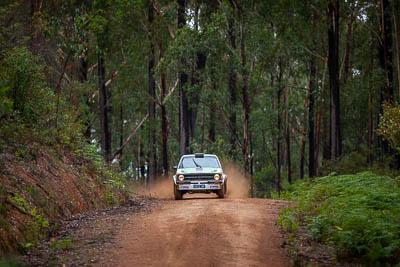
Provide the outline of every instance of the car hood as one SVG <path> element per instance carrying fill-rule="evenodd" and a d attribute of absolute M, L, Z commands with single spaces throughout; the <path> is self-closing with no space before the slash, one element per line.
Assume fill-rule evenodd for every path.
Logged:
<path fill-rule="evenodd" d="M 177 169 L 177 173 L 175 174 L 183 174 L 200 173 L 222 173 L 222 169 L 220 168 L 209 168 L 205 167 L 203 168 L 185 168 Z"/>

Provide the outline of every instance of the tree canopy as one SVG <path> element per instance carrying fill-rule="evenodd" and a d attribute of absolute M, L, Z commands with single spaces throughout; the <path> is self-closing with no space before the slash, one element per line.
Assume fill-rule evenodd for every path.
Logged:
<path fill-rule="evenodd" d="M 0 149 L 5 149 L 12 142 L 28 142 L 27 136 L 31 133 L 41 142 L 74 147 L 79 143 L 90 143 L 98 148 L 107 163 L 115 165 L 134 179 L 150 182 L 171 175 L 171 168 L 182 154 L 200 152 L 214 153 L 223 159 L 241 166 L 245 175 L 252 183 L 252 196 L 269 196 L 271 190 L 280 191 L 282 184 L 307 176 L 314 177 L 334 171 L 349 173 L 356 170 L 344 168 L 356 158 L 359 168 L 368 169 L 372 166 L 398 168 L 400 160 L 398 153 L 398 103 L 400 98 L 399 1 L 312 0 L 303 1 L 181 0 L 131 0 L 61 1 L 53 0 L 5 1 L 0 3 Z"/>

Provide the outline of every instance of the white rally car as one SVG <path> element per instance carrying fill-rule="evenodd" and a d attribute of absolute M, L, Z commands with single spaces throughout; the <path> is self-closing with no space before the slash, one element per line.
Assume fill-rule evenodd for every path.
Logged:
<path fill-rule="evenodd" d="M 182 156 L 179 162 L 179 165 L 174 167 L 176 169 L 176 173 L 173 177 L 174 187 L 174 195 L 176 200 L 181 200 L 184 193 L 216 193 L 219 198 L 223 198 L 227 191 L 227 175 L 224 174 L 221 164 L 217 156 L 210 154 L 196 153 Z"/>

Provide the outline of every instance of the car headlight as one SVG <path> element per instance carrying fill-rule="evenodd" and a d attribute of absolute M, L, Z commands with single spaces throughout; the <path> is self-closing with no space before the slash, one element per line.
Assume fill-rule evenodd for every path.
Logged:
<path fill-rule="evenodd" d="M 219 180 L 221 176 L 219 175 L 221 174 L 215 174 L 214 177 L 215 180 Z"/>
<path fill-rule="evenodd" d="M 178 179 L 181 181 L 185 180 L 184 179 L 184 174 L 183 176 L 182 174 L 178 176 Z"/>

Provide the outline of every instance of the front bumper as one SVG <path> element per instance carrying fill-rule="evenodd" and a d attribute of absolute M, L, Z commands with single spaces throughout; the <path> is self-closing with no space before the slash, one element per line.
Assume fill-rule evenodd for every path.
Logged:
<path fill-rule="evenodd" d="M 217 190 L 221 189 L 221 185 L 220 183 L 216 184 L 216 183 L 211 184 L 199 183 L 190 183 L 192 184 L 187 183 L 184 183 L 176 185 L 178 190 L 185 191 L 208 191 Z"/>

